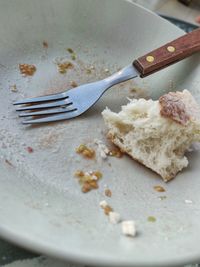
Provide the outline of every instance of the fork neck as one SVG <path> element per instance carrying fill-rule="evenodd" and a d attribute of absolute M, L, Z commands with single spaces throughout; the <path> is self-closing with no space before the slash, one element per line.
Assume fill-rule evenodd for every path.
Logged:
<path fill-rule="evenodd" d="M 132 65 L 130 65 L 122 69 L 116 73 L 115 73 L 112 75 L 106 78 L 105 77 L 105 82 L 107 82 L 109 86 L 112 86 L 122 82 L 126 81 L 135 77 L 139 75 L 139 74 Z"/>

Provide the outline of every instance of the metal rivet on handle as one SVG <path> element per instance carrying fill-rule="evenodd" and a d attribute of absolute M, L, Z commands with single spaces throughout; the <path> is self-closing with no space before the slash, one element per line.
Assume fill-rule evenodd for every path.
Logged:
<path fill-rule="evenodd" d="M 146 61 L 150 62 L 150 63 L 154 61 L 154 57 L 150 55 L 146 57 Z"/>
<path fill-rule="evenodd" d="M 174 52 L 175 51 L 175 47 L 171 46 L 168 46 L 167 49 L 169 52 Z"/>

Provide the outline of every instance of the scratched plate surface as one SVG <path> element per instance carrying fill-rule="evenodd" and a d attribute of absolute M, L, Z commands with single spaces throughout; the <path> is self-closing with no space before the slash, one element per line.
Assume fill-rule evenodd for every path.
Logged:
<path fill-rule="evenodd" d="M 118 111 L 121 105 L 126 103 L 129 96 L 142 96 L 156 98 L 167 91 L 189 88 L 200 104 L 199 85 L 200 81 L 199 54 L 147 78 L 132 81 L 114 87 L 85 115 L 73 120 L 41 126 L 27 127 L 23 126 L 12 105 L 13 101 L 26 97 L 61 91 L 69 88 L 72 80 L 79 84 L 105 77 L 119 68 L 128 64 L 136 57 L 182 34 L 181 30 L 151 13 L 126 1 L 118 0 L 82 0 L 34 1 L 29 0 L 7 1 L 1 0 L 0 5 L 0 50 L 0 94 L 1 98 L 0 113 L 0 154 L 1 158 L 0 171 L 0 235 L 5 238 L 26 248 L 63 259 L 87 264 L 120 266 L 173 265 L 196 261 L 200 259 L 199 245 L 200 241 L 200 221 L 199 166 L 200 154 L 197 150 L 188 154 L 190 166 L 169 183 L 164 185 L 157 175 L 125 156 L 120 159 L 112 157 L 103 162 L 97 153 L 96 160 L 85 160 L 75 153 L 76 146 L 86 143 L 95 148 L 94 139 L 106 141 L 105 134 L 106 130 L 100 112 L 107 106 L 112 109 Z M 113 197 L 107 200 L 112 207 L 121 214 L 123 219 L 135 219 L 139 235 L 133 239 L 121 236 L 120 225 L 112 226 L 99 207 L 99 202 L 105 198 L 104 193 L 105 184 L 113 191 Z M 79 185 L 73 174 L 77 169 L 90 170 L 100 170 L 103 174 L 98 190 L 85 194 L 81 193 Z M 61 75 L 57 70 L 56 62 L 70 60 L 70 54 L 66 51 L 69 47 L 74 49 L 78 58 L 73 62 L 74 68 Z M 22 77 L 17 66 L 24 63 L 34 64 L 38 71 L 31 77 Z M 166 188 L 166 193 L 159 193 L 153 190 L 154 185 L 162 185 Z M 146 220 L 148 216 L 156 216 L 156 223 L 151 223 Z M 28 146 L 33 147 L 33 154 L 27 151 Z M 192 204 L 186 204 L 185 199 L 192 200 Z M 48 48 L 42 45 L 45 40 L 48 44 Z M 164 195 L 168 198 L 162 200 L 158 198 Z M 15 84 L 18 92 L 12 91 Z"/>

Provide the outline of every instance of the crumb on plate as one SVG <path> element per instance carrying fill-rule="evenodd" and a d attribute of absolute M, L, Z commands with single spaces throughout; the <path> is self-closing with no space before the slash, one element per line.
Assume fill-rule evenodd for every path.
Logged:
<path fill-rule="evenodd" d="M 104 144 L 103 143 L 101 140 L 95 139 L 94 142 L 97 146 L 98 147 L 98 151 L 102 159 L 106 159 L 109 154 L 109 150 L 107 146 Z"/>
<path fill-rule="evenodd" d="M 123 156 L 123 152 L 120 151 L 120 149 L 116 148 L 114 149 L 109 152 L 109 156 L 116 157 L 117 158 L 121 158 Z"/>
<path fill-rule="evenodd" d="M 5 163 L 12 167 L 13 167 L 13 164 L 7 159 L 5 159 Z"/>
<path fill-rule="evenodd" d="M 80 154 L 86 158 L 91 159 L 93 159 L 95 156 L 95 151 L 91 148 L 87 147 L 85 144 L 81 144 L 76 150 L 77 153 Z"/>
<path fill-rule="evenodd" d="M 104 211 L 105 215 L 109 215 L 109 213 L 113 211 L 113 208 L 109 205 L 107 205 L 104 209 Z"/>
<path fill-rule="evenodd" d="M 123 221 L 121 226 L 122 228 L 122 233 L 127 236 L 133 237 L 136 236 L 136 231 L 135 222 L 131 220 L 127 221 Z"/>
<path fill-rule="evenodd" d="M 47 41 L 43 41 L 43 43 L 42 43 L 44 48 L 48 48 L 48 44 Z"/>
<path fill-rule="evenodd" d="M 112 196 L 112 191 L 108 188 L 106 188 L 104 192 L 105 194 L 105 196 L 110 197 Z"/>
<path fill-rule="evenodd" d="M 116 212 L 112 211 L 110 211 L 109 214 L 109 219 L 110 223 L 114 224 L 118 224 L 120 222 L 121 218 L 120 214 Z"/>
<path fill-rule="evenodd" d="M 77 87 L 78 85 L 75 81 L 71 81 L 70 84 L 73 88 Z"/>
<path fill-rule="evenodd" d="M 73 52 L 75 51 L 71 48 L 67 48 L 66 50 L 71 54 L 75 53 Z"/>
<path fill-rule="evenodd" d="M 19 64 L 19 68 L 20 72 L 23 76 L 33 76 L 33 75 L 36 71 L 36 67 L 34 65 L 30 64 Z"/>
<path fill-rule="evenodd" d="M 98 189 L 98 182 L 102 177 L 102 173 L 98 171 L 82 172 L 84 171 L 79 170 L 74 173 L 75 177 L 78 178 L 79 182 L 81 186 L 81 189 L 83 193 L 86 193 L 92 190 L 93 189 Z"/>
<path fill-rule="evenodd" d="M 105 208 L 108 204 L 105 200 L 102 201 L 101 200 L 99 204 L 101 208 Z"/>
<path fill-rule="evenodd" d="M 109 215 L 110 212 L 113 212 L 113 208 L 104 200 L 102 201 L 101 201 L 99 205 L 100 205 L 100 206 L 104 211 L 105 215 Z"/>
<path fill-rule="evenodd" d="M 163 187 L 158 185 L 159 186 L 154 186 L 154 189 L 158 192 L 165 192 L 166 191 Z"/>
<path fill-rule="evenodd" d="M 64 61 L 66 62 L 61 62 L 57 63 L 57 65 L 59 73 L 63 74 L 67 72 L 67 70 L 71 69 L 75 66 L 69 61 Z"/>

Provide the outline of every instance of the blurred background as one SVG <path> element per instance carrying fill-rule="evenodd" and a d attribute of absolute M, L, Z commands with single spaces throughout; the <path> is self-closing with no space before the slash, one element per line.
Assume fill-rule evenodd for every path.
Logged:
<path fill-rule="evenodd" d="M 159 14 L 187 32 L 191 31 L 200 26 L 200 0 L 132 0 L 130 1 L 143 6 L 145 6 L 144 7 L 153 11 Z"/>

